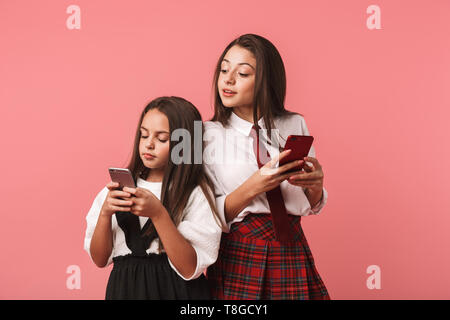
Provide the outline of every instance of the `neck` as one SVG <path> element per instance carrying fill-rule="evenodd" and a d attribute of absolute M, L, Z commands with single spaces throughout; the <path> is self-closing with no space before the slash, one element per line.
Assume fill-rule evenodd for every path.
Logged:
<path fill-rule="evenodd" d="M 164 175 L 164 171 L 162 170 L 154 169 L 150 169 L 149 173 L 147 177 L 146 181 L 151 182 L 162 182 Z"/>
<path fill-rule="evenodd" d="M 253 106 L 250 106 L 249 105 L 245 106 L 233 107 L 233 111 L 236 115 L 245 120 L 249 122 L 253 123 Z M 259 120 L 260 116 L 258 113 L 258 118 Z"/>

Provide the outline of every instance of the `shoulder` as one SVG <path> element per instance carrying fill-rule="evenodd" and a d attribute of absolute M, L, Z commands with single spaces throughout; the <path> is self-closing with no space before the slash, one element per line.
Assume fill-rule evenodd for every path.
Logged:
<path fill-rule="evenodd" d="M 218 121 L 214 121 L 208 120 L 203 122 L 205 129 L 206 131 L 206 129 L 215 128 L 223 128 L 222 124 Z"/>
<path fill-rule="evenodd" d="M 294 112 L 278 117 L 275 119 L 276 127 L 278 128 L 287 130 L 288 134 L 305 134 L 307 130 L 306 128 L 306 124 L 304 116 L 298 113 Z"/>
<path fill-rule="evenodd" d="M 301 114 L 294 112 L 293 113 L 287 114 L 276 118 L 276 120 L 274 120 L 284 125 L 300 125 L 305 121 L 304 116 L 301 115 Z"/>
<path fill-rule="evenodd" d="M 192 191 L 188 200 L 188 206 L 195 206 L 198 204 L 202 204 L 206 202 L 207 204 L 207 197 L 200 185 L 197 185 Z M 207 187 L 207 191 L 211 197 L 214 197 L 214 194 L 210 187 Z"/>
<path fill-rule="evenodd" d="M 227 128 L 223 126 L 220 122 L 216 121 L 205 121 L 204 124 L 203 140 L 205 144 L 205 146 L 215 146 L 218 144 L 222 144 L 224 137 L 226 136 Z"/>
<path fill-rule="evenodd" d="M 199 184 L 192 191 L 189 197 L 185 209 L 184 207 L 184 212 L 183 216 L 186 218 L 188 217 L 192 218 L 193 216 L 197 216 L 197 217 L 201 216 L 205 213 L 209 215 L 212 210 L 211 209 L 206 195 Z M 207 189 L 210 195 L 209 199 L 214 199 L 214 194 L 212 190 L 208 187 Z"/>
<path fill-rule="evenodd" d="M 209 133 L 212 130 L 223 130 L 224 128 L 222 124 L 220 122 L 216 121 L 205 121 L 203 123 L 205 134 Z"/>

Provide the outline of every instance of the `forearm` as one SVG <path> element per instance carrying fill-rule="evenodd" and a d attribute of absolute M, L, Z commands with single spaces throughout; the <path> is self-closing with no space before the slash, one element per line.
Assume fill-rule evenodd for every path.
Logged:
<path fill-rule="evenodd" d="M 112 222 L 112 217 L 100 214 L 97 222 L 96 226 L 90 245 L 90 253 L 93 260 L 95 264 L 99 267 L 104 267 L 107 263 L 112 251 L 113 242 L 112 237 L 112 230 L 111 226 Z"/>
<path fill-rule="evenodd" d="M 160 214 L 159 214 L 151 219 L 158 233 L 159 238 L 163 245 L 167 255 L 175 268 L 186 278 L 190 278 L 196 270 L 197 262 L 197 256 L 195 251 L 191 244 L 183 237 L 176 227 L 166 209 L 163 207 Z"/>
<path fill-rule="evenodd" d="M 319 203 L 322 198 L 323 192 L 323 188 L 319 189 L 311 189 L 307 188 L 306 187 L 305 194 L 310 204 L 311 208 L 312 208 Z"/>
<path fill-rule="evenodd" d="M 226 197 L 224 206 L 226 222 L 230 222 L 256 197 L 257 193 L 250 186 L 246 181 L 235 190 Z"/>

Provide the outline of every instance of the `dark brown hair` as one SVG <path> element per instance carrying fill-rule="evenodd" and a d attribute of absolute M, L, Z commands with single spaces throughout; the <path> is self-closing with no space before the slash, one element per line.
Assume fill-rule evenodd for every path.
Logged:
<path fill-rule="evenodd" d="M 271 129 L 275 128 L 273 119 L 280 116 L 299 114 L 286 110 L 284 105 L 286 92 L 286 77 L 284 65 L 281 57 L 275 46 L 268 40 L 258 35 L 252 34 L 244 34 L 239 37 L 228 44 L 219 59 L 216 66 L 213 82 L 214 110 L 214 115 L 211 121 L 217 121 L 226 126 L 233 108 L 223 106 L 218 90 L 218 79 L 220 74 L 222 61 L 229 50 L 236 45 L 248 50 L 253 54 L 256 60 L 256 66 L 254 96 L 253 101 L 254 105 L 253 112 L 253 121 L 257 126 L 258 118 L 258 108 L 268 132 L 268 136 L 271 137 Z"/>
<path fill-rule="evenodd" d="M 162 183 L 160 200 L 170 215 L 175 224 L 178 225 L 182 219 L 183 210 L 186 206 L 190 195 L 194 188 L 199 185 L 204 193 L 217 221 L 220 226 L 220 221 L 217 210 L 215 206 L 214 189 L 214 185 L 206 174 L 202 162 L 199 164 L 194 163 L 194 143 L 200 143 L 203 151 L 203 135 L 204 129 L 201 116 L 196 107 L 191 103 L 183 98 L 172 96 L 165 96 L 154 99 L 146 106 L 141 114 L 138 124 L 131 158 L 128 167 L 136 181 L 139 177 L 145 180 L 151 169 L 145 167 L 141 159 L 139 151 L 139 147 L 141 136 L 141 132 L 140 128 L 145 115 L 149 110 L 156 109 L 162 113 L 167 117 L 169 124 L 169 130 L 171 138 L 174 130 L 181 128 L 189 131 L 191 139 L 190 143 L 191 147 L 190 163 L 174 164 L 170 155 L 165 171 Z M 157 233 L 151 222 L 144 235 L 149 235 L 153 239 L 157 237 Z M 201 126 L 201 136 L 196 132 L 197 136 L 194 135 L 194 124 L 196 120 Z M 169 139 L 169 153 L 171 156 L 174 145 Z"/>

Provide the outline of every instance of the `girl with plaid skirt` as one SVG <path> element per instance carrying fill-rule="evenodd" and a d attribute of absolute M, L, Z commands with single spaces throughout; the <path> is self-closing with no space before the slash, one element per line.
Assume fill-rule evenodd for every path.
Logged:
<path fill-rule="evenodd" d="M 301 226 L 301 216 L 320 214 L 327 200 L 327 192 L 323 186 L 323 171 L 312 146 L 307 157 L 299 161 L 293 161 L 281 166 L 276 165 L 289 154 L 289 150 L 281 152 L 289 135 L 310 135 L 303 116 L 285 109 L 284 104 L 286 85 L 285 69 L 277 49 L 264 37 L 247 33 L 232 41 L 225 49 L 217 63 L 214 79 L 214 102 L 215 114 L 210 121 L 205 122 L 204 142 L 205 140 L 204 161 L 207 174 L 214 183 L 217 209 L 224 225 L 217 261 L 207 269 L 207 276 L 213 299 L 330 299 L 328 292 L 316 268 L 313 257 Z M 281 231 L 277 221 L 284 213 L 285 231 Z"/>

